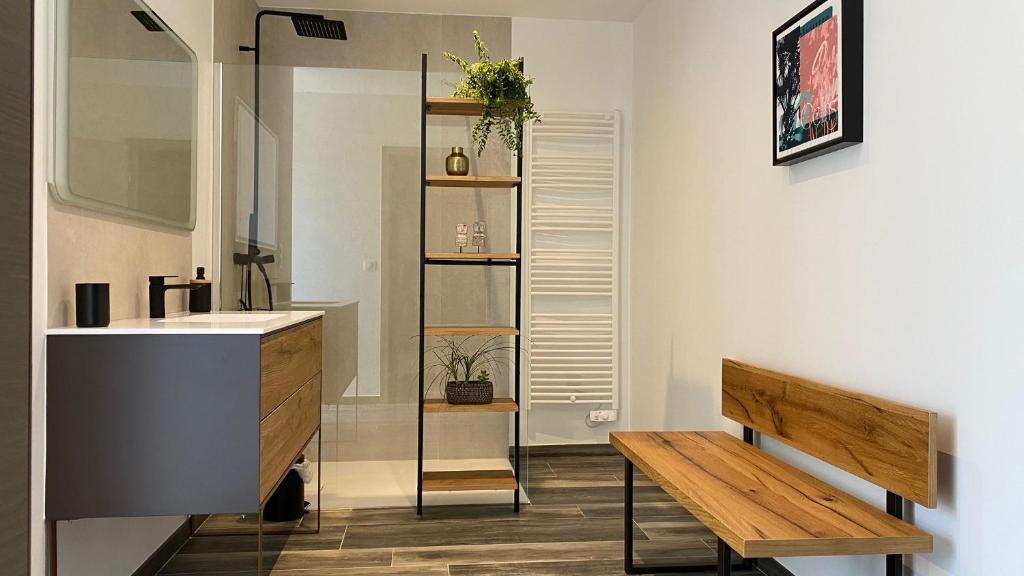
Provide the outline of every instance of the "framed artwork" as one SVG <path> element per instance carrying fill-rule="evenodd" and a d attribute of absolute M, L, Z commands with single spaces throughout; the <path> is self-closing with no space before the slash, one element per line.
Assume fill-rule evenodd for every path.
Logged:
<path fill-rule="evenodd" d="M 792 165 L 863 141 L 863 0 L 817 0 L 773 32 L 773 165 Z"/>

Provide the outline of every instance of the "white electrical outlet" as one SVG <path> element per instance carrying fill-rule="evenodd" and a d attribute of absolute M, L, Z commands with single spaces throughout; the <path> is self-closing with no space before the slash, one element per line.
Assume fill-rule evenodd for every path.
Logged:
<path fill-rule="evenodd" d="M 591 410 L 589 416 L 589 420 L 593 422 L 613 422 L 617 420 L 617 410 Z"/>

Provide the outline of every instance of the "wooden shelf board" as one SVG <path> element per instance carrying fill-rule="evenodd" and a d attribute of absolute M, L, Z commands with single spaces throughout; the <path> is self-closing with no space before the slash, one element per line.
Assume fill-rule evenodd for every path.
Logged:
<path fill-rule="evenodd" d="M 514 253 L 487 253 L 431 252 L 427 252 L 425 255 L 428 260 L 520 260 L 520 254 Z"/>
<path fill-rule="evenodd" d="M 425 401 L 424 408 L 424 412 L 435 413 L 493 413 L 518 412 L 518 406 L 514 400 L 510 398 L 495 398 L 491 404 L 450 404 L 442 399 L 429 399 Z"/>
<path fill-rule="evenodd" d="M 519 334 L 519 331 L 513 327 L 499 326 L 426 326 L 424 329 L 424 336 L 514 336 Z"/>
<path fill-rule="evenodd" d="M 429 492 L 507 490 L 517 490 L 517 483 L 512 470 L 479 470 L 423 472 L 423 492 Z"/>
<path fill-rule="evenodd" d="M 426 185 L 432 187 L 480 188 L 511 188 L 521 184 L 521 178 L 514 176 L 462 176 L 432 175 L 427 177 Z"/>
<path fill-rule="evenodd" d="M 479 101 L 473 99 L 444 97 L 427 97 L 427 114 L 432 115 L 463 116 L 481 116 L 483 108 Z"/>

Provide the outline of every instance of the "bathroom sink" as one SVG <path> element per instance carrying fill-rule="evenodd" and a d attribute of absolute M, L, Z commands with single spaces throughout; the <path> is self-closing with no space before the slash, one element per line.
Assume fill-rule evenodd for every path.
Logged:
<path fill-rule="evenodd" d="M 227 323 L 231 324 L 248 323 L 262 323 L 283 318 L 287 314 L 261 313 L 254 313 L 250 314 L 201 314 L 184 316 L 159 320 L 163 323 Z"/>

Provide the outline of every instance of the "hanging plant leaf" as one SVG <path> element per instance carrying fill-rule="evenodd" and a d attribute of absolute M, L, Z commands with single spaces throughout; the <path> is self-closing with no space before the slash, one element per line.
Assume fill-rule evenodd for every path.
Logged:
<path fill-rule="evenodd" d="M 482 103 L 482 115 L 472 129 L 472 136 L 478 157 L 482 154 L 492 133 L 496 128 L 504 145 L 511 151 L 520 152 L 521 137 L 523 129 L 527 122 L 540 122 L 540 115 L 535 112 L 528 88 L 533 84 L 533 79 L 522 72 L 522 58 L 491 61 L 489 52 L 478 31 L 474 31 L 473 36 L 478 58 L 478 62 L 472 63 L 450 52 L 444 52 L 444 57 L 460 66 L 467 75 L 456 85 L 453 96 L 457 98 L 472 98 Z"/>

